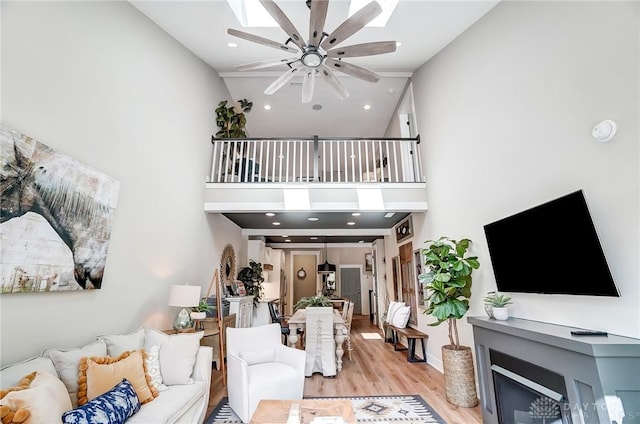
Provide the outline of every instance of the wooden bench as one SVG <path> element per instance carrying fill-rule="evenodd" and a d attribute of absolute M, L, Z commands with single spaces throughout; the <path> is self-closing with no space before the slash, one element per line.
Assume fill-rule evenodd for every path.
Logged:
<path fill-rule="evenodd" d="M 384 322 L 384 332 L 385 342 L 393 343 L 395 351 L 407 350 L 407 362 L 426 362 L 426 349 L 425 345 L 428 335 L 416 329 L 410 327 L 400 328 L 394 326 Z M 416 340 L 421 340 L 422 354 L 422 359 L 415 355 Z M 407 338 L 407 347 L 405 348 L 397 346 L 401 335 Z M 391 338 L 387 337 L 389 330 L 391 333 Z"/>

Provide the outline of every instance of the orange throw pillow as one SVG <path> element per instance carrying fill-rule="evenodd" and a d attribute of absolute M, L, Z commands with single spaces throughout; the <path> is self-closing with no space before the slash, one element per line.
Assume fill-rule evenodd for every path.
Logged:
<path fill-rule="evenodd" d="M 60 421 L 61 414 L 72 408 L 69 394 L 64 383 L 56 377 L 44 371 L 37 371 L 29 374 L 21 379 L 17 386 L 6 389 L 0 390 L 0 417 L 3 424 L 14 423 L 28 424 L 33 423 L 47 423 Z"/>
<path fill-rule="evenodd" d="M 145 351 L 143 349 L 125 352 L 117 358 L 109 357 L 85 357 L 80 360 L 78 386 L 78 405 L 82 405 L 110 390 L 125 378 L 132 384 L 141 403 L 142 404 L 152 401 L 158 394 L 157 390 L 150 383 L 151 379 L 147 371 L 144 359 L 146 355 Z"/>

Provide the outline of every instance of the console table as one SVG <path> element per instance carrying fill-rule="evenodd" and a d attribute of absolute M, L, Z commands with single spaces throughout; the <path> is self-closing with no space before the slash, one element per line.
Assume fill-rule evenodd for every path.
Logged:
<path fill-rule="evenodd" d="M 235 328 L 244 328 L 252 326 L 253 304 L 253 296 L 243 296 L 241 297 L 227 297 L 226 300 L 229 301 L 230 306 L 229 310 L 229 314 L 236 314 L 236 319 Z"/>
<path fill-rule="evenodd" d="M 523 374 L 527 374 L 528 369 L 537 369 L 560 377 L 560 386 L 566 399 L 563 400 L 565 409 L 570 408 L 567 414 L 571 419 L 572 424 L 602 424 L 635 422 L 640 415 L 640 339 L 614 335 L 602 336 L 575 336 L 570 333 L 577 328 L 516 318 L 500 321 L 484 317 L 468 317 L 467 321 L 472 325 L 473 329 L 483 421 L 488 424 L 498 424 L 498 412 L 492 365 L 492 358 L 503 357 L 515 358 Z"/>

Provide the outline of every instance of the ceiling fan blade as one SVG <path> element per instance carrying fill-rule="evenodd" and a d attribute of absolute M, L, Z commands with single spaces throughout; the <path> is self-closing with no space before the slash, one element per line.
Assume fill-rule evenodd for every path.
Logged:
<path fill-rule="evenodd" d="M 262 5 L 278 24 L 287 34 L 291 39 L 300 49 L 304 48 L 306 44 L 299 33 L 295 27 L 286 15 L 282 11 L 278 5 L 272 0 L 259 0 Z"/>
<path fill-rule="evenodd" d="M 309 44 L 318 47 L 323 34 L 324 26 L 325 24 L 328 6 L 328 0 L 311 0 L 311 6 L 309 30 Z"/>
<path fill-rule="evenodd" d="M 347 97 L 349 97 L 349 93 L 343 85 L 337 78 L 331 70 L 330 68 L 323 64 L 320 70 L 320 74 L 328 85 L 333 89 L 340 100 L 343 100 Z"/>
<path fill-rule="evenodd" d="M 259 61 L 240 65 L 237 65 L 236 68 L 239 71 L 245 71 L 250 70 L 261 69 L 275 66 L 283 64 L 291 63 L 299 59 L 295 57 L 290 58 L 275 59 Z"/>
<path fill-rule="evenodd" d="M 264 93 L 267 95 L 271 95 L 284 86 L 288 82 L 297 74 L 300 69 L 299 66 L 293 66 L 292 68 L 284 73 L 279 77 L 270 85 L 265 89 Z"/>
<path fill-rule="evenodd" d="M 373 42 L 354 45 L 333 49 L 327 52 L 327 57 L 331 58 L 354 57 L 369 56 L 390 53 L 396 51 L 396 41 L 381 41 L 379 42 Z"/>
<path fill-rule="evenodd" d="M 299 50 L 294 48 L 278 42 L 262 37 L 241 31 L 230 28 L 226 31 L 230 35 L 263 45 L 285 51 L 295 53 Z"/>
<path fill-rule="evenodd" d="M 336 46 L 361 29 L 380 14 L 382 10 L 381 6 L 375 1 L 373 1 L 364 7 L 347 19 L 337 28 L 325 38 L 321 45 L 324 50 L 328 50 L 335 46 Z"/>
<path fill-rule="evenodd" d="M 341 61 L 337 61 L 333 59 L 326 59 L 325 63 L 329 68 L 337 70 L 341 72 L 366 81 L 374 83 L 379 81 L 380 77 L 374 72 L 362 67 Z"/>
<path fill-rule="evenodd" d="M 315 83 L 315 79 L 316 69 L 307 69 L 305 73 L 303 82 L 302 91 L 302 103 L 308 103 L 312 100 L 314 89 Z"/>

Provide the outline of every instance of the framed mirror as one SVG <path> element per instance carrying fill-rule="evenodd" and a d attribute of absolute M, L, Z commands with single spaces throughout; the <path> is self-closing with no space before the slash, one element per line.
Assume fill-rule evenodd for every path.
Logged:
<path fill-rule="evenodd" d="M 221 279 L 223 286 L 230 285 L 234 280 L 236 269 L 236 261 L 234 248 L 231 244 L 227 244 L 224 249 L 221 257 L 220 270 Z"/>

